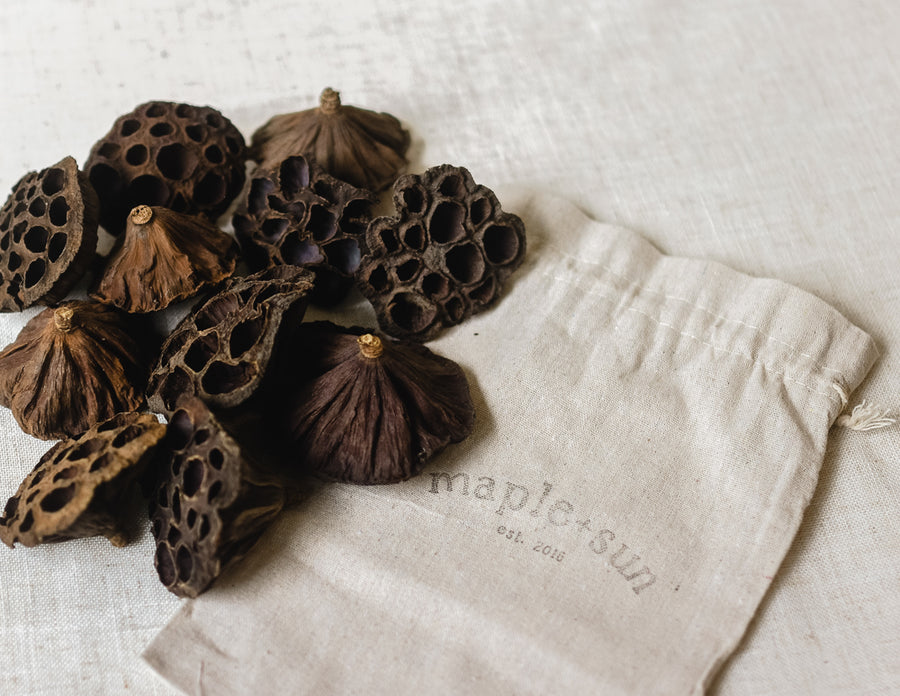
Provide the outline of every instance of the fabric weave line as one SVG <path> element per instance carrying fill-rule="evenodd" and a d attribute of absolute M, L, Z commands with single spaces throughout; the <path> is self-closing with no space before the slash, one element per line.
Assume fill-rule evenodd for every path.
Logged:
<path fill-rule="evenodd" d="M 688 338 L 692 339 L 717 351 L 742 357 L 753 363 L 762 367 L 771 374 L 777 375 L 786 381 L 796 384 L 810 392 L 823 397 L 837 404 L 842 405 L 839 396 L 832 391 L 820 391 L 813 386 L 788 376 L 785 372 L 779 370 L 769 364 L 755 358 L 750 354 L 732 350 L 714 344 L 704 340 L 702 338 L 681 330 L 680 328 L 662 321 L 653 316 L 633 307 L 627 307 L 626 310 L 639 314 L 659 325 L 676 332 Z M 589 294 L 616 304 L 616 300 L 610 296 L 590 290 L 584 290 Z M 566 282 L 566 279 L 550 273 L 544 273 L 543 275 L 558 281 Z M 818 386 L 832 388 L 833 384 L 819 383 Z M 615 322 L 615 330 L 619 330 L 619 325 Z M 607 288 L 611 286 L 604 284 Z"/>
<path fill-rule="evenodd" d="M 795 346 L 766 332 L 759 327 L 740 320 L 731 318 L 714 312 L 709 309 L 690 300 L 647 287 L 602 263 L 574 256 L 556 247 L 549 247 L 565 258 L 600 268 L 625 281 L 631 286 L 639 291 L 657 295 L 666 299 L 680 302 L 697 309 L 713 318 L 718 319 L 743 326 L 754 331 L 759 335 L 766 339 L 780 344 L 788 348 L 795 354 L 810 360 L 814 366 L 820 369 L 835 373 L 846 381 L 846 377 L 842 371 L 828 366 L 817 361 L 814 357 Z M 615 286 L 604 283 L 609 289 L 618 290 Z"/>

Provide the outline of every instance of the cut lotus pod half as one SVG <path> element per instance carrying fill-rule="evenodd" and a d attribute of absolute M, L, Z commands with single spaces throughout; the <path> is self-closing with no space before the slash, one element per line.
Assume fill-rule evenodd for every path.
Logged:
<path fill-rule="evenodd" d="M 459 365 L 416 343 L 392 341 L 360 328 L 345 329 L 324 321 L 304 324 L 296 339 L 298 349 L 293 353 L 297 370 L 286 408 L 287 426 L 293 438 L 297 466 L 329 479 L 360 484 L 384 484 L 405 480 L 419 473 L 427 461 L 449 444 L 462 441 L 473 431 L 475 414 L 466 377 Z"/>
<path fill-rule="evenodd" d="M 0 353 L 0 404 L 8 406 L 22 429 L 27 433 L 42 439 L 59 439 L 75 436 L 119 412 L 137 410 L 142 406 L 150 362 L 155 354 L 156 338 L 140 318 L 128 315 L 115 308 L 95 302 L 68 301 L 38 314 L 27 323 L 15 340 Z"/>
<path fill-rule="evenodd" d="M 159 359 L 151 374 L 148 386 L 148 402 L 152 410 L 168 416 L 174 411 L 179 400 L 185 396 L 196 395 L 213 408 L 226 409 L 240 405 L 256 393 L 265 378 L 285 332 L 292 332 L 304 314 L 313 285 L 313 274 L 307 270 L 291 266 L 276 266 L 249 276 L 229 279 L 220 292 L 196 305 L 164 342 Z"/>
<path fill-rule="evenodd" d="M 99 204 L 95 191 L 72 157 L 68 157 L 41 171 L 27 173 L 13 188 L 11 195 L 0 210 L 0 311 L 17 311 L 35 304 L 53 305 L 62 300 L 89 268 L 96 253 Z"/>
<path fill-rule="evenodd" d="M 156 548 L 154 563 L 161 582 L 172 592 L 181 597 L 195 597 L 207 589 L 227 566 L 242 558 L 274 519 L 286 502 L 286 492 L 278 480 L 262 472 L 199 399 L 191 396 L 179 402 L 169 422 L 166 440 L 168 455 L 156 494 L 151 501 L 150 513 Z"/>
<path fill-rule="evenodd" d="M 371 208 L 377 199 L 372 193 L 335 178 L 301 155 L 286 158 L 271 169 L 260 167 L 253 173 L 247 193 L 234 215 L 233 224 L 247 263 L 253 270 L 275 265 L 296 265 L 315 271 L 316 275 L 312 302 L 322 306 L 333 306 L 342 300 L 352 286 L 359 266 L 366 229 L 371 217 Z"/>
<path fill-rule="evenodd" d="M 127 533 L 133 514 L 139 479 L 156 454 L 156 448 L 167 430 L 152 414 L 130 412 L 119 414 L 76 437 L 57 443 L 41 459 L 7 503 L 0 524 L 0 539 L 10 547 L 17 543 L 30 547 L 47 542 L 102 535 L 108 538 L 113 545 L 122 547 L 127 541 Z"/>
<path fill-rule="evenodd" d="M 98 301 L 116 306 L 130 313 L 144 313 L 161 310 L 173 303 L 193 297 L 206 288 L 217 285 L 234 273 L 238 249 L 235 240 L 203 217 L 185 215 L 165 208 L 140 205 L 129 213 L 124 235 L 120 236 L 107 258 L 104 270 L 95 283 L 90 296 Z"/>
<path fill-rule="evenodd" d="M 494 192 L 476 183 L 467 169 L 450 165 L 442 165 L 428 170 L 422 175 L 403 175 L 394 184 L 393 198 L 398 214 L 392 217 L 378 217 L 369 224 L 366 237 L 367 253 L 363 256 L 357 276 L 358 287 L 374 306 L 381 330 L 392 336 L 424 341 L 434 338 L 445 328 L 457 325 L 473 315 L 486 309 L 498 300 L 509 277 L 523 262 L 526 249 L 525 227 L 519 216 L 502 211 Z"/>
<path fill-rule="evenodd" d="M 312 158 L 330 174 L 355 186 L 375 191 L 387 188 L 407 164 L 405 155 L 410 143 L 410 134 L 394 116 L 340 103 L 340 93 L 327 87 L 321 94 L 319 106 L 308 110 L 275 116 L 253 134 L 251 142 L 250 158 L 267 167 L 275 165 L 292 155 L 304 155 Z"/>

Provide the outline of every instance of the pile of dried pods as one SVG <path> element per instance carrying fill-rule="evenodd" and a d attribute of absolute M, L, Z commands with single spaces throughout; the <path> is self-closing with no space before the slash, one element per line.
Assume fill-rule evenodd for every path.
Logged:
<path fill-rule="evenodd" d="M 309 476 L 358 484 L 386 484 L 414 477 L 434 454 L 471 434 L 475 415 L 465 374 L 458 365 L 420 344 L 492 304 L 526 253 L 524 226 L 463 168 L 443 164 L 420 175 L 403 174 L 410 135 L 393 116 L 341 104 L 337 91 L 325 89 L 319 107 L 273 118 L 254 134 L 249 150 L 238 128 L 214 108 L 157 101 L 145 103 L 115 121 L 110 132 L 94 145 L 82 173 L 72 157 L 22 177 L 0 211 L 0 311 L 17 311 L 35 304 L 47 305 L 0 354 L 0 399 L 27 434 L 57 440 L 10 498 L 0 518 L 0 539 L 11 547 L 95 535 L 123 544 L 142 495 L 149 498 L 158 578 L 176 595 L 194 597 L 209 587 L 226 565 L 242 557 Z M 310 301 L 327 307 L 340 302 L 354 285 L 374 305 L 381 331 L 301 320 Z M 201 298 L 166 339 L 154 335 L 147 315 L 202 293 Z M 371 209 L 392 182 L 396 216 L 373 218 Z M 93 267 L 90 300 L 62 300 Z M 117 238 L 107 257 L 97 257 L 98 225 Z M 238 243 L 216 223 L 237 198 L 233 224 Z M 234 275 L 241 258 L 252 274 Z M 246 183 L 247 160 L 258 163 Z M 147 409 L 168 419 L 163 426 Z"/>

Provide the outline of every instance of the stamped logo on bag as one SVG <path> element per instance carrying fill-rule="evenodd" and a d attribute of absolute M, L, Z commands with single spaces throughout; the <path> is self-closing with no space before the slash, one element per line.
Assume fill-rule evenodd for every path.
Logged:
<path fill-rule="evenodd" d="M 549 524 L 559 528 L 570 528 L 580 544 L 603 559 L 629 583 L 633 592 L 639 594 L 656 582 L 656 576 L 647 565 L 640 565 L 641 557 L 631 551 L 627 544 L 616 541 L 616 535 L 612 530 L 602 527 L 599 523 L 579 514 L 574 504 L 562 498 L 551 499 L 552 483 L 544 481 L 540 491 L 511 481 L 503 481 L 487 476 L 470 477 L 467 473 L 432 472 L 428 492 L 435 495 L 467 497 L 495 505 L 494 513 L 505 520 L 496 527 L 496 533 L 503 536 L 512 543 L 521 544 L 542 556 L 560 563 L 565 562 L 566 552 L 541 539 L 526 539 L 525 533 L 517 527 L 516 521 L 526 515 L 532 518 L 545 518 Z"/>

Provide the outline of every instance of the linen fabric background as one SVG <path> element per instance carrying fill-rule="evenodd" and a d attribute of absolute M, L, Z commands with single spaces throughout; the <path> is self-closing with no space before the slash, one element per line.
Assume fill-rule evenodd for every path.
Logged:
<path fill-rule="evenodd" d="M 341 90 L 345 102 L 393 112 L 413 131 L 412 171 L 446 162 L 467 166 L 478 181 L 501 191 L 515 184 L 568 197 L 591 217 L 637 230 L 666 254 L 715 260 L 751 275 L 779 278 L 821 298 L 874 337 L 883 354 L 856 396 L 896 407 L 900 390 L 900 245 L 900 137 L 897 126 L 900 109 L 900 6 L 889 0 L 667 2 L 592 3 L 408 2 L 195 2 L 77 3 L 46 0 L 0 7 L 0 190 L 8 191 L 21 175 L 72 154 L 81 162 L 117 116 L 152 98 L 218 106 L 247 136 L 270 115 L 312 105 L 326 84 Z M 846 693 L 887 694 L 900 690 L 900 553 L 898 429 L 858 433 L 836 429 L 831 432 L 818 486 L 797 537 L 745 637 L 710 690 L 717 694 Z M 29 694 L 174 694 L 138 656 L 181 604 L 155 578 L 149 534 L 122 550 L 96 539 L 0 552 L 0 692 Z M 0 492 L 8 496 L 49 445 L 23 436 L 7 410 L 0 410 Z M 0 340 L 7 344 L 36 310 L 0 317 Z"/>

